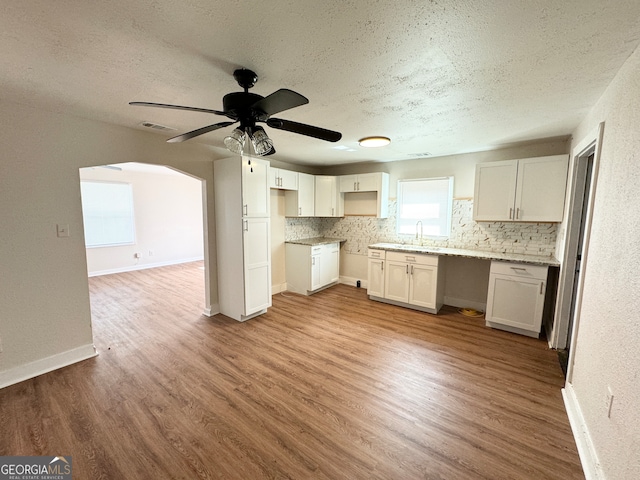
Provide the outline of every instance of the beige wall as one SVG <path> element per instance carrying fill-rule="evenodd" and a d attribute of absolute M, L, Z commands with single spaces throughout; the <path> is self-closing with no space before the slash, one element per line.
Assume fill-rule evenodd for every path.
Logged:
<path fill-rule="evenodd" d="M 604 479 L 640 479 L 640 320 L 638 314 L 640 310 L 640 193 L 640 51 L 636 51 L 624 65 L 597 104 L 573 134 L 575 144 L 580 143 L 604 121 L 604 130 L 587 261 L 584 267 L 584 289 L 579 325 L 575 338 L 574 361 L 571 382 L 567 387 L 570 409 L 579 412 L 584 423 L 578 426 L 586 446 L 593 445 L 592 466 L 596 455 Z M 607 415 L 605 400 L 609 386 L 614 396 L 610 419 Z"/>
<path fill-rule="evenodd" d="M 87 278 L 87 268 L 82 225 L 79 173 L 79 167 L 132 161 L 170 165 L 205 180 L 209 196 L 205 211 L 210 211 L 207 237 L 214 240 L 212 183 L 213 169 L 210 150 L 196 144 L 170 148 L 161 136 L 84 119 L 46 112 L 8 103 L 1 103 L 0 130 L 0 217 L 3 227 L 0 231 L 0 313 L 0 333 L 3 349 L 0 355 L 0 386 L 12 383 L 33 373 L 44 366 L 68 363 L 85 356 L 93 344 Z M 217 287 L 215 265 L 215 242 L 210 242 L 205 255 L 212 264 L 207 280 L 209 303 L 217 303 Z M 61 239 L 56 236 L 56 224 L 69 224 L 71 237 Z"/>

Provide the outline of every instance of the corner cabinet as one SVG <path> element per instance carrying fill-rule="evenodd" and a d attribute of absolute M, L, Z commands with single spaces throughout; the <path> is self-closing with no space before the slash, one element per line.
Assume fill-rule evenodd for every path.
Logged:
<path fill-rule="evenodd" d="M 563 155 L 534 158 L 476 164 L 473 217 L 475 221 L 553 222 L 561 222 L 563 218 L 568 166 L 568 155 Z"/>
<path fill-rule="evenodd" d="M 242 156 L 214 161 L 214 183 L 219 305 L 220 313 L 239 321 L 243 321 L 263 313 L 271 306 L 271 267 L 270 224 L 269 161 Z"/>
<path fill-rule="evenodd" d="M 548 267 L 526 264 L 492 261 L 491 264 L 486 316 L 486 325 L 492 327 L 537 338 L 540 333 L 545 301 Z"/>
<path fill-rule="evenodd" d="M 287 190 L 285 193 L 285 217 L 313 217 L 315 212 L 314 204 L 315 198 L 315 181 L 313 175 L 297 172 L 297 190 Z"/>
<path fill-rule="evenodd" d="M 339 282 L 339 266 L 340 262 L 339 253 L 339 242 L 316 245 L 310 245 L 291 243 L 285 243 L 285 255 L 287 286 L 288 291 L 305 295 L 310 295 Z"/>
<path fill-rule="evenodd" d="M 368 283 L 368 294 L 371 299 L 436 314 L 443 305 L 444 293 L 444 269 L 439 267 L 439 259 L 438 255 L 411 254 L 389 251 L 369 250 L 368 269 L 369 274 Z"/>
<path fill-rule="evenodd" d="M 342 204 L 340 200 L 338 181 L 338 177 L 334 176 L 315 176 L 315 197 L 314 208 L 316 217 L 342 217 Z"/>

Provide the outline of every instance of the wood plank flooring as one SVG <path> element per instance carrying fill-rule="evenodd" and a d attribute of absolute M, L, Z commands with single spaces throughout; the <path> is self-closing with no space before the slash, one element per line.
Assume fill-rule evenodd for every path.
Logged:
<path fill-rule="evenodd" d="M 266 314 L 241 324 L 221 315 L 210 318 L 201 315 L 204 295 L 201 262 L 90 279 L 95 344 L 100 353 L 99 357 L 0 390 L 0 455 L 72 455 L 75 479 L 499 479 L 584 479 L 560 393 L 564 379 L 555 353 L 547 349 L 546 342 L 486 328 L 483 319 L 466 318 L 447 306 L 436 316 L 367 300 L 365 289 L 339 285 L 309 297 L 286 293 L 274 296 L 274 305 Z"/>

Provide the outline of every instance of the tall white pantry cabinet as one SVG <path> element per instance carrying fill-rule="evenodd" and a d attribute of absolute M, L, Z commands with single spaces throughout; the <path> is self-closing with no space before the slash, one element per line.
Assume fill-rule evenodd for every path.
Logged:
<path fill-rule="evenodd" d="M 269 161 L 242 156 L 237 156 L 220 160 L 214 161 L 214 186 L 219 306 L 221 313 L 238 321 L 244 321 L 263 313 L 272 305 L 271 294 L 270 201 L 269 174 Z"/>

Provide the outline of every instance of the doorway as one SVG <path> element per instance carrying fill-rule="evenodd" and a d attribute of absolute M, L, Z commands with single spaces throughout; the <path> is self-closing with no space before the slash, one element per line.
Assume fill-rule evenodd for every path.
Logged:
<path fill-rule="evenodd" d="M 136 163 L 122 163 L 103 166 L 90 167 L 79 169 L 83 195 L 83 211 L 87 260 L 87 274 L 91 277 L 178 265 L 197 264 L 204 280 L 205 294 L 196 304 L 206 313 L 210 306 L 208 279 L 206 195 L 205 181 L 192 175 L 164 166 Z M 120 210 L 116 206 L 124 202 L 117 202 L 107 195 L 105 208 L 87 206 L 85 199 L 85 185 L 129 186 L 132 217 L 128 220 L 134 235 L 119 242 L 90 242 L 97 235 L 89 235 L 87 231 L 88 225 L 104 230 L 114 227 L 116 231 L 124 224 Z M 95 207 L 94 217 L 101 217 L 97 221 L 88 214 L 87 210 Z M 106 240 L 113 239 L 113 235 L 105 235 Z"/>
<path fill-rule="evenodd" d="M 579 324 L 579 317 L 583 282 L 588 250 L 589 237 L 597 177 L 597 170 L 604 124 L 601 124 L 598 129 L 581 142 L 573 149 L 569 189 L 568 212 L 565 222 L 566 230 L 562 260 L 554 322 L 549 341 L 550 347 L 558 350 L 560 363 L 564 374 L 568 378 L 571 362 L 572 343 L 575 339 Z"/>

